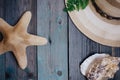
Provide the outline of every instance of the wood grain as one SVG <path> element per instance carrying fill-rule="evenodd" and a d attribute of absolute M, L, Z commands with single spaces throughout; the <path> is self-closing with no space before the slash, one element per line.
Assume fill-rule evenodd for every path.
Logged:
<path fill-rule="evenodd" d="M 64 3 L 64 1 L 62 0 L 38 0 L 37 3 L 37 31 L 38 35 L 40 35 L 45 36 L 48 40 L 49 41 L 47 45 L 45 46 L 38 47 L 37 54 L 38 52 L 38 80 L 68 80 L 68 61 L 67 63 L 68 48 L 67 29 L 67 15 L 64 11 L 63 13 Z"/>
<path fill-rule="evenodd" d="M 71 20 L 70 18 L 69 21 L 69 80 L 86 80 L 86 79 L 80 72 L 79 66 L 82 61 L 89 56 L 97 52 L 98 53 L 104 53 L 112 55 L 112 47 L 110 47 L 103 45 L 97 43 L 89 39 L 80 32 L 75 26 Z M 119 57 L 120 56 L 119 52 L 120 54 L 120 48 L 114 48 L 115 50 L 115 56 Z M 115 79 L 110 79 L 113 80 L 118 80 L 120 79 L 119 74 L 120 76 L 120 69 L 116 74 L 114 78 Z"/>
<path fill-rule="evenodd" d="M 36 48 L 34 47 L 28 47 L 27 52 L 28 62 L 28 66 L 26 70 L 24 71 L 19 68 L 14 57 L 11 53 L 12 52 L 8 52 L 6 55 L 6 79 L 9 80 L 27 80 L 32 78 L 35 79 L 37 78 L 37 73 L 36 68 L 37 68 L 36 64 L 37 66 L 36 61 Z M 17 24 L 16 23 L 24 12 L 27 10 L 28 10 L 32 11 L 33 17 L 32 15 L 32 20 L 29 26 L 28 32 L 33 33 L 31 34 L 36 34 L 36 26 L 37 28 L 36 23 L 36 0 L 32 1 L 34 0 L 11 0 L 13 1 L 8 0 L 4 0 L 4 11 L 5 19 L 9 24 L 13 25 Z"/>
<path fill-rule="evenodd" d="M 83 35 L 74 25 L 69 18 L 69 80 L 86 80 L 85 78 L 80 72 L 79 66 L 85 58 L 97 52 L 100 52 L 100 48 L 99 44 L 92 41 Z"/>
<path fill-rule="evenodd" d="M 30 10 L 33 14 L 31 22 L 29 26 L 28 32 L 32 34 L 37 34 L 40 36 L 46 37 L 49 41 L 47 45 L 43 46 L 39 46 L 38 48 L 34 47 L 29 47 L 27 48 L 28 66 L 25 70 L 21 70 L 18 65 L 16 61 L 14 56 L 9 51 L 7 54 L 3 55 L 0 56 L 0 80 L 86 80 L 84 76 L 80 73 L 79 68 L 80 63 L 87 57 L 97 52 L 104 53 L 108 53 L 112 55 L 112 48 L 107 46 L 101 45 L 89 39 L 80 32 L 75 26 L 73 22 L 69 19 L 67 13 L 63 12 L 64 4 L 64 0 L 0 0 L 0 17 L 4 18 L 9 24 L 13 25 L 18 21 L 21 16 L 26 10 Z M 120 48 L 115 48 L 115 56 L 119 56 L 120 58 Z M 113 80 L 119 80 L 120 78 L 120 71 L 118 71 Z M 0 38 L 1 40 L 1 35 Z"/>
<path fill-rule="evenodd" d="M 16 80 L 17 78 L 17 66 L 15 58 L 12 54 L 12 52 L 6 52 L 6 60 L 5 65 L 6 63 L 5 71 L 5 75 L 6 73 L 5 78 L 8 80 L 13 80 L 11 79 Z M 10 25 L 14 25 L 16 23 L 15 16 L 16 18 L 15 14 L 16 14 L 13 9 L 15 7 L 14 4 L 15 6 L 15 1 L 14 0 L 12 1 L 4 0 L 4 11 L 5 21 L 9 23 Z"/>
<path fill-rule="evenodd" d="M 1 55 L 0 58 L 0 80 L 5 80 L 5 55 Z M 4 18 L 4 0 L 0 0 L 0 17 Z M 3 38 L 3 37 L 1 33 L 0 34 L 0 42 Z"/>

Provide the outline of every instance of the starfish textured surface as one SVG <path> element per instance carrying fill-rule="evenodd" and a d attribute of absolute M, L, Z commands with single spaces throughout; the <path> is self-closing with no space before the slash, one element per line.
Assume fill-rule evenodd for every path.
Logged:
<path fill-rule="evenodd" d="M 0 31 L 3 35 L 3 39 L 0 43 L 0 54 L 3 54 L 8 51 L 12 51 L 14 55 L 15 56 L 17 61 L 19 65 L 22 69 L 25 69 L 27 65 L 26 49 L 27 46 L 34 45 L 43 45 L 47 43 L 47 42 L 46 38 L 40 37 L 27 33 L 27 28 L 30 22 L 31 18 L 31 13 L 32 12 L 28 11 L 26 12 L 25 12 L 21 18 L 15 26 L 12 26 L 7 23 L 2 19 L 0 17 Z"/>

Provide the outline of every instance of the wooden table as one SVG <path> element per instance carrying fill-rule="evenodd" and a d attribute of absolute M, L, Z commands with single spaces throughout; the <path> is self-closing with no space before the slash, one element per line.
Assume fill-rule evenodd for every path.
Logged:
<path fill-rule="evenodd" d="M 14 25 L 25 11 L 30 10 L 33 14 L 31 22 L 29 25 L 28 32 L 32 34 L 39 35 L 47 38 L 48 40 L 48 44 L 44 46 L 40 46 L 38 47 L 34 46 L 30 47 L 27 48 L 28 66 L 25 70 L 21 70 L 18 65 L 12 53 L 13 52 L 6 52 L 6 54 L 0 56 L 0 80 L 86 80 L 84 76 L 80 74 L 79 68 L 79 64 L 88 56 L 93 54 L 97 52 L 102 52 L 109 53 L 112 55 L 111 53 L 113 52 L 117 53 L 113 56 L 120 56 L 120 48 L 114 48 L 105 46 L 99 44 L 89 39 L 80 32 L 75 26 L 70 19 L 67 13 L 63 12 L 64 4 L 64 0 L 0 0 L 0 17 L 6 20 L 9 24 Z M 120 80 L 120 71 L 118 71 L 113 80 Z"/>

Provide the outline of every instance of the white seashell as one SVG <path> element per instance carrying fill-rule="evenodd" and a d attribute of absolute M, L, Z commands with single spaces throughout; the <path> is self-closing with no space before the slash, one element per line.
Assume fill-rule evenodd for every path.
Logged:
<path fill-rule="evenodd" d="M 92 65 L 92 63 L 99 59 L 101 59 L 109 56 L 111 55 L 106 54 L 102 53 L 104 54 L 99 54 L 97 53 L 87 58 L 80 66 L 81 73 L 85 76 L 88 70 L 90 65 Z"/>

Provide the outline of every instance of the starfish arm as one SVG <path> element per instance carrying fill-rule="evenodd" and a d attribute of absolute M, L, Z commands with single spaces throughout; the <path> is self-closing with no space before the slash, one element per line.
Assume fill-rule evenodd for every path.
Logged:
<path fill-rule="evenodd" d="M 4 46 L 2 42 L 0 42 L 0 55 L 4 54 L 7 50 L 3 47 L 5 47 L 5 44 Z"/>
<path fill-rule="evenodd" d="M 17 46 L 13 52 L 19 65 L 21 68 L 21 69 L 25 69 L 27 65 L 27 60 L 26 51 L 26 47 L 21 45 L 22 46 Z"/>
<path fill-rule="evenodd" d="M 29 45 L 45 45 L 47 43 L 47 39 L 45 38 L 33 35 L 29 35 L 29 40 L 28 38 Z"/>
<path fill-rule="evenodd" d="M 18 32 L 24 32 L 22 31 L 26 32 L 27 30 L 27 28 L 30 22 L 31 18 L 31 13 L 32 12 L 29 11 L 25 12 L 21 18 L 15 26 L 16 27 L 14 29 Z"/>
<path fill-rule="evenodd" d="M 5 32 L 6 32 L 11 28 L 13 27 L 9 27 L 11 26 L 5 21 L 1 18 L 0 19 L 0 32 L 4 33 Z"/>

